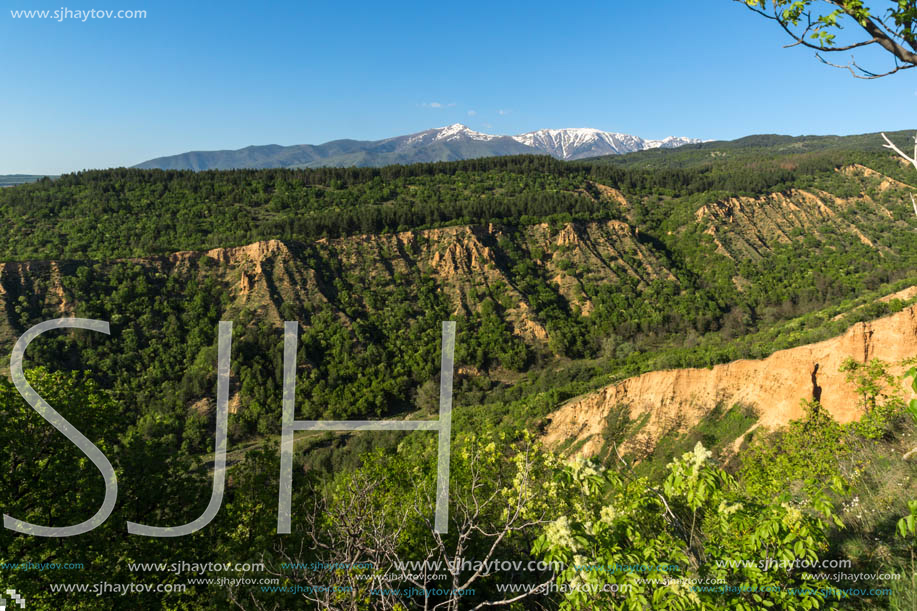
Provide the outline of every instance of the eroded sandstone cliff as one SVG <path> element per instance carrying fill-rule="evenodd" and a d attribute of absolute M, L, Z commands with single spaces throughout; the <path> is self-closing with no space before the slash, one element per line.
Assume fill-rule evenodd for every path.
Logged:
<path fill-rule="evenodd" d="M 630 448 L 651 446 L 677 422 L 683 430 L 694 426 L 719 403 L 729 405 L 740 403 L 755 407 L 759 414 L 758 426 L 777 428 L 803 415 L 801 400 L 818 399 L 826 410 L 839 422 L 851 422 L 862 415 L 854 388 L 838 369 L 847 357 L 862 362 L 875 358 L 894 363 L 917 355 L 917 306 L 911 306 L 896 314 L 867 323 L 857 323 L 840 336 L 817 343 L 779 351 L 762 360 L 741 360 L 704 369 L 680 369 L 651 372 L 631 378 L 570 401 L 551 415 L 544 441 L 554 446 L 571 441 L 577 442 L 578 452 L 585 455 L 594 454 L 602 448 L 602 436 L 608 415 L 619 406 L 629 406 L 631 420 L 646 417 L 647 422 L 626 445 Z"/>

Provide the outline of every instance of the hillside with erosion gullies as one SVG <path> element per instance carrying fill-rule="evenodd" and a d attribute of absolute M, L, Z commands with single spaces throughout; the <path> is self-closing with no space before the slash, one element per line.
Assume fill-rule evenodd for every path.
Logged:
<path fill-rule="evenodd" d="M 583 455 L 594 455 L 605 449 L 605 432 L 610 415 L 622 409 L 629 419 L 644 423 L 620 445 L 621 452 L 650 453 L 661 436 L 675 432 L 685 432 L 697 425 L 717 406 L 739 404 L 753 408 L 757 417 L 749 432 L 759 427 L 776 430 L 804 417 L 803 401 L 816 401 L 839 423 L 849 423 L 860 419 L 863 413 L 860 397 L 840 367 L 849 358 L 863 364 L 875 358 L 894 364 L 917 355 L 917 306 L 910 306 L 895 314 L 870 322 L 858 322 L 841 335 L 824 341 L 776 352 L 767 358 L 756 360 L 739 360 L 702 369 L 677 369 L 651 372 L 630 378 L 570 401 L 548 417 L 545 440 L 550 445 L 574 444 Z M 894 297 L 914 297 L 917 287 L 910 287 Z M 911 394 L 902 380 L 897 389 L 905 395 Z M 895 366 L 892 371 L 900 376 L 904 368 Z M 732 448 L 738 451 L 744 436 Z"/>
<path fill-rule="evenodd" d="M 541 223 L 522 227 L 464 226 L 319 240 L 306 244 L 271 239 L 239 247 L 177 252 L 163 257 L 137 258 L 107 262 L 101 267 L 115 269 L 131 267 L 151 276 L 213 278 L 227 289 L 226 313 L 254 309 L 269 322 L 280 324 L 282 307 L 331 308 L 346 323 L 348 317 L 342 300 L 373 301 L 363 290 L 344 290 L 341 280 L 347 278 L 362 289 L 368 283 L 380 296 L 419 277 L 431 282 L 445 299 L 451 316 L 473 316 L 487 297 L 498 300 L 511 333 L 532 344 L 548 339 L 543 323 L 512 266 L 519 253 L 539 252 L 538 277 L 551 292 L 550 298 L 586 317 L 594 307 L 584 289 L 628 281 L 638 289 L 648 287 L 655 279 L 677 282 L 666 261 L 640 240 L 639 231 L 625 222 L 610 220 L 569 222 L 552 225 Z M 0 306 L 7 312 L 14 310 L 19 298 L 35 299 L 36 305 L 52 316 L 72 315 L 75 310 L 74 297 L 68 294 L 66 276 L 74 276 L 87 262 L 31 261 L 0 263 Z M 4 331 L 7 338 L 15 331 L 7 318 Z"/>
<path fill-rule="evenodd" d="M 265 593 L 233 586 L 166 595 L 134 593 L 137 608 L 305 608 L 301 592 L 319 583 L 335 593 L 327 608 L 374 608 L 368 588 L 417 587 L 376 571 L 293 570 L 290 566 L 354 566 L 371 558 L 387 568 L 394 557 L 418 562 L 452 556 L 567 562 L 666 563 L 699 580 L 721 575 L 729 585 L 788 588 L 889 588 L 836 603 L 816 593 L 767 592 L 778 608 L 910 609 L 917 598 L 917 583 L 845 575 L 912 575 L 913 542 L 895 533 L 917 492 L 917 420 L 907 412 L 906 360 L 917 357 L 917 222 L 910 199 L 917 176 L 865 136 L 848 138 L 758 137 L 576 162 L 525 155 L 387 167 L 205 171 L 122 169 L 82 172 L 0 188 L 0 352 L 9 355 L 17 338 L 43 320 L 74 317 L 108 321 L 111 334 L 72 329 L 50 331 L 32 340 L 23 360 L 30 385 L 109 458 L 118 478 L 118 502 L 112 517 L 88 535 L 39 541 L 2 529 L 4 558 L 82 562 L 79 580 L 175 583 L 176 572 L 126 570 L 139 558 L 264 563 L 267 568 L 231 574 L 256 581 L 270 574 L 301 590 Z M 5 512 L 41 523 L 77 523 L 96 512 L 105 492 L 99 470 L 19 396 L 3 359 L 0 391 L 4 419 L 0 497 Z M 438 437 L 426 431 L 298 431 L 294 439 L 291 533 L 277 534 L 284 370 L 284 321 L 298 322 L 294 400 L 296 420 L 435 419 L 440 410 L 441 322 L 456 321 L 449 492 L 450 533 L 430 533 L 437 478 Z M 685 608 L 757 608 L 761 600 L 736 592 L 703 592 L 648 583 L 669 573 L 543 573 L 480 573 L 461 609 L 505 598 L 504 585 L 621 578 L 654 605 Z M 218 514 L 199 536 L 160 538 L 127 534 L 125 521 L 156 525 L 189 524 L 203 514 L 214 487 L 219 322 L 231 321 L 226 479 Z M 755 557 L 841 559 L 850 563 L 839 577 L 807 577 L 793 564 L 767 571 L 728 563 Z M 3 579 L 41 608 L 56 572 L 6 571 Z M 557 591 L 518 608 L 560 608 L 566 598 Z M 526 515 L 518 531 L 499 536 L 511 515 Z M 424 608 L 404 596 L 398 608 Z"/>
<path fill-rule="evenodd" d="M 213 413 L 208 393 L 216 322 L 232 319 L 239 330 L 233 356 L 234 435 L 240 438 L 277 432 L 280 329 L 282 320 L 298 320 L 302 326 L 301 411 L 313 417 L 373 417 L 428 410 L 421 387 L 435 374 L 439 321 L 458 321 L 459 404 L 528 404 L 522 419 L 533 422 L 556 409 L 565 398 L 643 372 L 764 358 L 777 350 L 826 339 L 856 322 L 891 313 L 902 304 L 877 301 L 882 295 L 908 285 L 917 257 L 914 219 L 906 198 L 908 173 L 900 164 L 874 153 L 827 152 L 732 163 L 719 161 L 691 170 L 638 170 L 526 157 L 370 169 L 272 170 L 193 173 L 138 170 L 95 171 L 40 181 L 0 192 L 0 210 L 18 237 L 0 244 L 0 346 L 5 352 L 32 323 L 65 315 L 111 320 L 113 334 L 105 341 L 72 333 L 40 338 L 30 350 L 35 360 L 56 366 L 105 365 L 104 383 L 125 398 L 138 395 L 182 429 L 199 431 L 192 446 L 200 446 Z M 703 400 L 720 395 L 718 378 L 705 378 Z M 795 414 L 795 399 L 775 410 L 774 424 Z M 818 375 L 835 375 L 825 364 Z"/>

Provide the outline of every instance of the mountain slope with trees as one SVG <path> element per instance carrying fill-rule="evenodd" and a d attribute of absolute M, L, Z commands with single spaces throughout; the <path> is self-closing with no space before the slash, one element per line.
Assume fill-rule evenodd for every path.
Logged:
<path fill-rule="evenodd" d="M 755 415 L 716 405 L 696 427 L 659 438 L 657 452 L 626 468 L 610 453 L 601 464 L 572 464 L 534 442 L 549 415 L 565 401 L 649 370 L 710 366 L 826 339 L 857 321 L 878 318 L 902 306 L 878 297 L 916 284 L 917 242 L 908 171 L 886 154 L 853 149 L 822 151 L 676 167 L 663 161 L 655 169 L 525 156 L 383 168 L 188 172 L 124 170 L 86 172 L 0 190 L 0 216 L 12 229 L 0 243 L 0 349 L 6 351 L 25 330 L 43 320 L 69 315 L 110 321 L 111 336 L 79 331 L 44 335 L 33 342 L 25 358 L 31 380 L 107 450 L 124 492 L 121 503 L 105 526 L 62 548 L 4 533 L 2 561 L 84 561 L 87 581 L 180 581 L 166 572 L 131 573 L 123 567 L 139 558 L 233 559 L 265 564 L 245 575 L 277 577 L 285 585 L 350 583 L 357 595 L 328 601 L 249 587 L 207 588 L 131 600 L 190 609 L 357 606 L 397 559 L 497 557 L 574 562 L 586 550 L 604 562 L 638 562 L 636 554 L 683 567 L 685 576 L 759 587 L 804 583 L 800 571 L 733 570 L 715 563 L 776 548 L 788 560 L 843 556 L 887 570 L 899 570 L 907 551 L 882 524 L 907 511 L 887 488 L 869 503 L 879 522 L 858 522 L 855 538 L 841 535 L 834 519 L 855 520 L 849 492 L 875 486 L 851 475 L 872 451 L 905 478 L 911 467 L 892 452 L 913 432 L 898 402 L 875 383 L 864 391 L 871 405 L 883 406 L 863 430 L 827 419 L 825 410 L 807 410 L 797 429 L 819 432 L 819 463 L 806 459 L 800 433 L 781 437 L 788 459 L 772 461 L 766 444 L 751 447 L 748 460 L 719 465 L 720 449 L 751 426 Z M 440 323 L 457 321 L 454 433 L 454 520 L 450 536 L 437 540 L 426 525 L 436 446 L 427 433 L 303 434 L 296 446 L 294 534 L 275 535 L 284 319 L 300 322 L 296 406 L 299 419 L 431 418 L 437 409 Z M 60 524 L 93 507 L 102 489 L 91 464 L 47 476 L 33 467 L 47 454 L 74 449 L 60 438 L 17 435 L 18 430 L 43 431 L 48 426 L 4 382 L 0 402 L 18 425 L 4 439 L 3 487 L 9 514 Z M 216 333 L 219 320 L 233 320 L 227 493 L 217 520 L 198 535 L 166 541 L 127 536 L 123 520 L 162 525 L 185 523 L 200 515 L 207 496 L 215 419 Z M 537 599 L 549 607 L 594 608 L 598 604 L 684 609 L 756 607 L 754 596 L 613 579 L 634 588 L 632 598 L 577 599 L 559 592 Z M 460 572 L 450 583 L 473 583 L 474 599 L 435 599 L 453 609 L 506 598 L 499 588 L 529 582 L 509 574 L 475 575 Z M 300 571 L 281 563 L 356 560 L 327 551 L 363 549 L 383 568 L 365 580 L 350 573 Z M 49 609 L 48 586 L 57 576 L 15 574 L 9 584 Z M 812 594 L 772 597 L 783 608 L 858 608 Z M 564 584 L 603 580 L 609 575 L 547 570 L 530 578 Z M 421 606 L 417 597 L 393 595 L 367 603 L 370 609 Z M 879 535 L 887 538 L 885 560 L 866 558 L 856 546 Z M 807 472 L 843 476 L 836 490 L 811 488 Z M 61 477 L 78 483 L 85 496 L 55 498 Z M 762 502 L 754 496 L 783 480 L 800 484 Z M 841 437 L 855 450 L 830 463 L 827 449 Z M 84 608 L 117 608 L 116 598 L 82 599 Z M 47 478 L 48 489 L 28 492 L 28 481 Z M 540 502 L 547 486 L 561 501 Z M 756 539 L 738 535 L 760 525 Z M 475 488 L 485 471 L 488 489 Z M 896 597 L 914 596 L 899 584 Z M 717 546 L 728 535 L 736 545 Z"/>

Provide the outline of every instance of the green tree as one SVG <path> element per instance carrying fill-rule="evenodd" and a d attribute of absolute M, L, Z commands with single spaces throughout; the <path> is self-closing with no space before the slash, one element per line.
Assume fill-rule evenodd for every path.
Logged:
<path fill-rule="evenodd" d="M 192 558 L 203 563 L 213 556 L 205 532 L 170 540 L 132 536 L 126 532 L 125 519 L 146 522 L 161 518 L 166 525 L 186 523 L 190 514 L 198 515 L 207 490 L 206 473 L 189 473 L 189 466 L 156 453 L 156 447 L 130 431 L 128 413 L 86 372 L 53 372 L 37 367 L 24 373 L 35 390 L 109 458 L 118 477 L 119 497 L 115 512 L 101 525 L 80 536 L 44 538 L 20 534 L 4 528 L 0 532 L 0 561 L 21 567 L 12 569 L 6 565 L 0 574 L 0 589 L 14 588 L 26 598 L 28 609 L 123 609 L 125 601 L 118 596 L 67 595 L 50 591 L 50 584 L 151 583 L 176 584 L 180 577 L 166 573 L 132 572 L 127 564 L 163 558 Z M 4 414 L 0 431 L 0 504 L 4 514 L 42 526 L 66 526 L 84 521 L 96 512 L 105 494 L 103 477 L 87 457 L 29 406 L 10 382 L 0 377 L 0 413 Z M 194 601 L 195 592 L 165 594 L 141 593 L 130 599 L 134 608 L 213 609 L 206 597 Z M 29 563 L 33 565 L 72 565 L 54 570 L 26 570 L 20 566 Z M 154 511 L 157 505 L 169 505 L 165 511 Z"/>
<path fill-rule="evenodd" d="M 803 46 L 816 50 L 816 56 L 826 64 L 847 69 L 857 78 L 870 79 L 879 78 L 917 66 L 917 33 L 914 28 L 917 17 L 917 3 L 913 0 L 891 0 L 887 2 L 869 2 L 870 6 L 862 0 L 769 0 L 733 0 L 740 2 L 753 11 L 777 23 L 794 41 L 788 46 Z M 821 53 L 850 51 L 878 46 L 892 56 L 893 66 L 877 72 L 864 68 L 853 59 L 847 64 L 841 65 L 828 62 Z M 847 31 L 846 25 L 858 26 Z M 842 39 L 837 37 L 843 31 Z"/>
<path fill-rule="evenodd" d="M 565 514 L 548 527 L 533 549 L 547 561 L 564 563 L 565 569 L 558 578 L 558 585 L 567 585 L 562 609 L 619 610 L 798 609 L 835 608 L 819 590 L 828 584 L 796 568 L 802 562 L 815 562 L 827 548 L 826 531 L 834 509 L 823 497 L 817 497 L 809 507 L 791 503 L 787 496 L 762 497 L 749 493 L 733 478 L 710 461 L 711 454 L 699 441 L 694 449 L 668 465 L 668 474 L 660 487 L 626 472 L 615 472 L 587 462 L 575 461 L 557 475 L 569 503 Z"/>

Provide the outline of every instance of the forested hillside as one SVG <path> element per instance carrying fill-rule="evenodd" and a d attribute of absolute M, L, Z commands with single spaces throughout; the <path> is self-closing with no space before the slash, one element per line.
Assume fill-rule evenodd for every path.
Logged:
<path fill-rule="evenodd" d="M 0 536 L 5 554 L 86 558 L 95 574 L 137 579 L 122 567 L 126 558 L 177 555 L 261 559 L 278 571 L 282 556 L 309 539 L 303 530 L 281 545 L 276 534 L 276 440 L 281 428 L 282 320 L 300 322 L 296 407 L 299 419 L 426 418 L 437 412 L 440 321 L 457 321 L 455 402 L 456 504 L 483 462 L 495 471 L 488 484 L 505 496 L 520 492 L 513 472 L 552 412 L 566 400 L 647 370 L 706 367 L 825 339 L 856 323 L 902 310 L 906 302 L 877 298 L 917 283 L 917 224 L 908 195 L 917 178 L 886 154 L 860 148 L 822 147 L 792 154 L 765 138 L 753 158 L 714 155 L 687 163 L 684 150 L 641 156 L 639 163 L 575 162 L 528 156 L 378 168 L 185 172 L 125 169 L 83 172 L 0 190 L 0 222 L 10 229 L 0 239 L 0 350 L 8 354 L 16 338 L 37 322 L 67 315 L 111 321 L 111 336 L 78 331 L 45 335 L 33 342 L 25 359 L 36 384 L 83 415 L 91 404 L 110 425 L 87 421 L 113 454 L 126 500 L 102 529 L 56 548 L 9 533 Z M 760 542 L 793 557 L 818 557 L 832 544 L 833 513 L 816 497 L 815 513 L 755 499 L 746 483 L 712 465 L 702 446 L 671 469 L 695 474 L 664 484 L 680 518 L 745 503 L 732 522 L 705 523 L 708 550 L 695 541 L 681 546 L 676 526 L 656 511 L 655 482 L 612 473 L 617 458 L 608 455 L 607 472 L 579 465 L 566 472 L 556 456 L 538 448 L 526 473 L 571 500 L 552 507 L 521 499 L 540 525 L 508 537 L 501 554 L 571 562 L 583 552 L 557 531 L 561 514 L 574 530 L 598 522 L 603 502 L 617 495 L 627 515 L 641 516 L 648 559 L 680 563 L 698 575 L 707 558 L 738 557 L 739 548 L 713 550 L 713 540 L 750 527 L 762 511 L 773 518 L 778 535 L 761 531 Z M 297 448 L 296 503 L 326 508 L 323 525 L 362 482 L 391 477 L 396 501 L 366 493 L 380 520 L 398 520 L 378 507 L 411 507 L 411 474 L 431 482 L 432 436 L 379 433 L 354 435 L 308 434 Z M 200 514 L 205 503 L 215 422 L 216 334 L 219 320 L 233 320 L 229 431 L 232 468 L 226 504 L 214 525 L 185 540 L 149 540 L 126 535 L 123 520 L 179 524 Z M 28 448 L 8 430 L 6 506 L 37 520 L 67 521 L 99 503 L 102 487 L 96 471 L 77 470 L 62 481 L 85 479 L 87 494 L 56 499 L 50 493 L 62 484 L 24 466 L 55 445 Z M 202 587 L 166 599 L 172 608 L 274 608 L 297 603 L 297 596 L 270 598 L 230 587 L 213 603 Z M 870 432 L 849 429 L 851 445 L 911 435 L 901 401 L 873 391 L 873 403 L 891 406 Z M 670 602 L 655 608 L 723 608 L 739 599 L 754 609 L 751 595 L 717 596 L 705 607 L 674 589 L 646 587 L 641 595 Z M 5 382 L 0 396 L 22 427 L 43 426 Z M 404 557 L 432 542 L 419 524 L 404 531 L 398 552 Z M 620 532 L 582 532 L 597 559 Z M 499 575 L 479 582 L 476 603 L 496 595 Z M 827 597 L 781 598 L 788 609 Z M 732 413 L 733 428 L 751 424 L 755 415 Z M 18 586 L 40 601 L 44 582 Z M 19 494 L 33 476 L 48 488 Z M 288 583 L 307 583 L 315 575 L 286 573 Z M 748 574 L 725 571 L 732 583 L 748 583 Z M 907 551 L 896 543 L 889 552 L 897 563 Z M 466 553 L 483 553 L 489 543 L 478 540 Z M 786 572 L 785 585 L 805 582 L 797 573 Z M 304 552 L 296 561 L 323 558 L 320 552 Z M 887 504 L 884 518 L 907 510 Z M 693 489 L 700 471 L 706 484 L 702 492 Z M 498 525 L 500 508 L 485 516 Z M 553 609 L 565 596 L 545 598 Z M 833 500 L 847 499 L 839 483 Z M 900 475 L 914 470 L 898 461 Z"/>
<path fill-rule="evenodd" d="M 562 359 L 594 359 L 599 371 L 608 372 L 723 362 L 745 356 L 759 357 L 787 344 L 784 339 L 741 348 L 730 340 L 908 277 L 917 268 L 914 219 L 905 200 L 907 173 L 878 155 L 833 152 L 753 165 L 735 163 L 682 171 L 624 170 L 527 157 L 375 169 L 292 171 L 174 172 L 127 170 L 80 173 L 0 192 L 0 210 L 12 232 L 2 244 L 0 339 L 6 347 L 31 324 L 63 314 L 112 320 L 114 334 L 78 357 L 92 370 L 104 361 L 108 382 L 147 407 L 170 401 L 169 412 L 181 421 L 196 414 L 185 409 L 203 398 L 217 319 L 238 319 L 237 369 L 240 433 L 277 432 L 277 369 L 267 364 L 278 355 L 280 320 L 299 320 L 303 326 L 305 412 L 326 417 L 375 416 L 411 408 L 411 396 L 433 372 L 438 320 L 459 320 L 459 362 L 495 384 Z M 76 344 L 52 350 L 76 360 Z M 883 175 L 854 160 L 880 167 Z"/>

